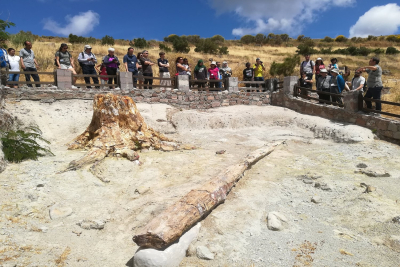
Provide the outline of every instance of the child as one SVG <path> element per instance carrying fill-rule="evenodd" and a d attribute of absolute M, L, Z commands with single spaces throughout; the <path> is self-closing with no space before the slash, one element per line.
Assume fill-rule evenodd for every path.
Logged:
<path fill-rule="evenodd" d="M 96 65 L 96 70 L 98 71 L 100 75 L 107 75 L 106 67 L 103 63 L 101 64 L 97 66 Z M 102 89 L 103 89 L 106 87 L 103 85 L 107 83 L 109 79 L 108 77 L 104 77 L 100 76 L 100 80 L 102 85 L 101 88 Z M 100 66 L 100 70 L 98 69 Z"/>
<path fill-rule="evenodd" d="M 251 68 L 251 64 L 248 62 L 246 63 L 246 67 L 243 71 L 243 80 L 246 81 L 253 81 L 254 77 L 254 70 L 255 69 Z M 248 83 L 246 83 L 246 87 L 252 87 L 252 84 Z"/>

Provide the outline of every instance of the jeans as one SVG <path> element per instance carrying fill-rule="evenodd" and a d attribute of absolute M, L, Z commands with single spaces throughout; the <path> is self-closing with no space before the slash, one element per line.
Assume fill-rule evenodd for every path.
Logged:
<path fill-rule="evenodd" d="M 132 71 L 128 71 L 131 72 L 133 76 L 137 76 L 138 75 L 138 71 L 136 70 Z M 137 81 L 137 78 L 135 77 L 133 77 L 133 83 L 136 88 Z"/>
<path fill-rule="evenodd" d="M 8 81 L 19 81 L 19 78 L 20 74 L 9 74 L 9 78 Z M 9 84 L 12 85 L 18 86 L 18 84 Z"/>
<path fill-rule="evenodd" d="M 264 77 L 254 77 L 254 81 L 264 81 Z M 258 88 L 259 88 L 259 85 L 261 84 L 255 84 L 255 87 Z M 262 88 L 265 88 L 265 84 L 264 85 L 263 83 Z"/>
<path fill-rule="evenodd" d="M 107 74 L 108 75 L 117 75 L 117 68 L 107 68 L 109 67 L 106 68 Z M 108 80 L 108 84 L 112 84 L 113 82 L 114 79 L 114 84 L 118 84 L 118 80 L 117 77 L 113 78 L 109 77 Z"/>
<path fill-rule="evenodd" d="M 82 70 L 83 74 L 88 74 L 97 75 L 97 73 L 94 67 L 94 65 L 87 65 L 83 64 L 82 66 Z M 93 83 L 95 84 L 99 84 L 99 81 L 97 77 L 92 77 Z M 86 84 L 90 84 L 90 77 L 84 77 L 84 78 Z"/>
<path fill-rule="evenodd" d="M 143 75 L 145 79 L 144 80 L 144 84 L 146 84 L 144 85 L 149 84 L 149 87 L 145 86 L 144 88 L 145 89 L 152 89 L 153 79 L 146 79 L 146 75 L 148 77 L 153 77 L 153 73 L 143 73 Z"/>
<path fill-rule="evenodd" d="M 371 87 L 373 88 L 368 88 L 367 92 L 364 97 L 367 98 L 371 98 L 376 100 L 380 100 L 381 98 L 381 92 L 383 88 L 384 87 Z M 381 103 L 379 102 L 375 102 L 376 104 L 376 109 L 377 111 L 381 111 Z M 365 101 L 368 109 L 372 109 L 372 105 L 371 101 Z"/>
<path fill-rule="evenodd" d="M 30 81 L 30 77 L 32 76 L 33 80 L 36 82 L 40 82 L 40 80 L 39 75 L 35 74 L 25 74 L 26 81 Z M 32 72 L 37 72 L 37 68 L 27 67 L 23 70 L 28 72 L 30 72 L 34 71 Z M 27 84 L 28 87 L 32 87 L 32 84 Z M 36 87 L 40 87 L 41 86 L 40 84 L 36 84 Z"/>
<path fill-rule="evenodd" d="M 218 88 L 218 84 L 219 82 L 212 81 L 212 79 L 210 79 L 209 86 L 210 84 L 209 88 Z"/>

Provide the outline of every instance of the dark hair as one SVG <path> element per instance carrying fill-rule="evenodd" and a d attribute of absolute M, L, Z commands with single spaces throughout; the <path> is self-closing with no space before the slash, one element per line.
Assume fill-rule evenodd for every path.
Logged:
<path fill-rule="evenodd" d="M 184 61 L 188 61 L 188 59 L 187 58 L 183 58 Z"/>
<path fill-rule="evenodd" d="M 246 67 L 250 66 L 251 65 L 248 61 L 245 65 L 246 65 Z"/>
<path fill-rule="evenodd" d="M 30 41 L 26 41 L 24 43 L 25 47 L 26 46 L 28 42 L 30 43 Z"/>
<path fill-rule="evenodd" d="M 336 62 L 338 62 L 337 58 L 333 58 L 329 61 L 333 62 L 331 61 L 336 60 Z"/>
<path fill-rule="evenodd" d="M 182 57 L 177 57 L 176 62 L 177 64 L 179 60 L 184 58 Z"/>
<path fill-rule="evenodd" d="M 140 58 L 140 56 L 142 53 L 143 52 L 139 52 L 137 55 L 137 58 Z"/>
<path fill-rule="evenodd" d="M 380 60 L 380 58 L 376 57 L 372 57 L 371 59 L 377 64 L 379 64 Z"/>
<path fill-rule="evenodd" d="M 134 48 L 133 47 L 129 47 L 127 51 L 131 50 L 130 49 L 134 50 Z"/>
<path fill-rule="evenodd" d="M 68 46 L 66 43 L 62 43 L 59 49 L 59 52 L 61 52 L 62 48 Z"/>
<path fill-rule="evenodd" d="M 13 48 L 8 48 L 7 52 L 8 51 L 9 54 L 10 52 L 10 51 L 14 50 L 15 52 L 15 49 Z"/>
<path fill-rule="evenodd" d="M 165 52 L 160 52 L 159 55 L 162 56 L 160 55 L 165 55 Z"/>

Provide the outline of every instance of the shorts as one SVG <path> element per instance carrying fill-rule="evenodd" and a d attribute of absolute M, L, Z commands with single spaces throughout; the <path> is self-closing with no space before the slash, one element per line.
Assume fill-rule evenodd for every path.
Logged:
<path fill-rule="evenodd" d="M 60 64 L 61 69 L 73 69 L 71 65 Z"/>

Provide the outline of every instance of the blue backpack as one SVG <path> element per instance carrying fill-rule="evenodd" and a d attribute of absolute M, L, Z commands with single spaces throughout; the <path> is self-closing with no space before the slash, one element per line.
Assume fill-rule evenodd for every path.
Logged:
<path fill-rule="evenodd" d="M 2 48 L 0 48 L 0 67 L 2 68 L 7 67 L 7 64 L 9 64 L 8 55 L 6 50 Z"/>

